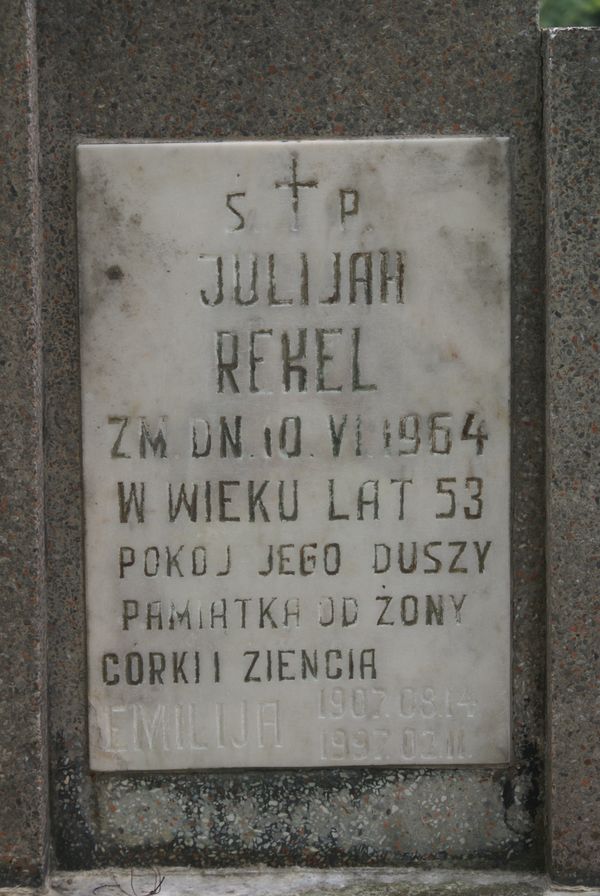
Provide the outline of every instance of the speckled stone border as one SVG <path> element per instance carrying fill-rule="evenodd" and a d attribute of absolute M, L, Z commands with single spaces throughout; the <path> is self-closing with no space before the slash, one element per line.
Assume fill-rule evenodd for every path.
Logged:
<path fill-rule="evenodd" d="M 548 840 L 551 876 L 566 883 L 600 883 L 600 624 L 600 310 L 600 28 L 590 29 L 557 29 L 546 32 L 544 48 L 545 88 L 547 280 L 547 481 L 548 527 L 547 531 L 549 651 L 548 731 L 549 811 Z"/>
<path fill-rule="evenodd" d="M 43 877 L 47 847 L 48 782 L 47 778 L 46 723 L 45 583 L 42 425 L 42 382 L 39 262 L 38 127 L 34 0 L 4 0 L 0 28 L 0 292 L 2 303 L 0 335 L 0 418 L 3 422 L 0 443 L 0 748 L 0 883 L 36 883 Z"/>

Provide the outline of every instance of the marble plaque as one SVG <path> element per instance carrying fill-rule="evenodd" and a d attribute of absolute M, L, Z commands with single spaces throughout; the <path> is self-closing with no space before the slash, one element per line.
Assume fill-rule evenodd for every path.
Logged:
<path fill-rule="evenodd" d="M 90 762 L 97 771 L 251 767 L 496 764 L 510 759 L 509 369 L 510 341 L 508 142 L 498 137 L 157 144 L 85 144 L 77 150 Z"/>

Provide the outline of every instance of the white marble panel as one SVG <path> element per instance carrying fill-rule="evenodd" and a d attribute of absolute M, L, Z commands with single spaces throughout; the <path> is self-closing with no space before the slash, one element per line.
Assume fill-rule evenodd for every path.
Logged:
<path fill-rule="evenodd" d="M 88 648 L 90 757 L 93 770 L 362 765 L 444 765 L 504 763 L 510 759 L 509 378 L 510 342 L 508 142 L 498 137 L 332 141 L 81 145 L 77 151 Z"/>

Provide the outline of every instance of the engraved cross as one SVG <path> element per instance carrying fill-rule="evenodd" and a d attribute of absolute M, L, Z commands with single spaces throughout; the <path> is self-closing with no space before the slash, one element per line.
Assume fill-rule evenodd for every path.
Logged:
<path fill-rule="evenodd" d="M 314 188 L 318 187 L 318 180 L 315 179 L 302 182 L 298 178 L 298 162 L 296 154 L 292 154 L 291 169 L 292 173 L 289 181 L 279 181 L 275 183 L 275 188 L 288 187 L 291 189 L 292 197 L 292 206 L 294 217 L 294 224 L 292 229 L 297 232 L 298 228 L 299 188 Z"/>

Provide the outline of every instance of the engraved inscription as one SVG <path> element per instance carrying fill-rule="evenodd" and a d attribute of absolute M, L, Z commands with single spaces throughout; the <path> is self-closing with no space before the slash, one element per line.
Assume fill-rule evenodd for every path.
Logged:
<path fill-rule="evenodd" d="M 315 178 L 304 182 L 298 181 L 298 157 L 296 153 L 292 153 L 291 160 L 291 177 L 289 181 L 279 181 L 274 184 L 276 188 L 286 187 L 290 189 L 292 200 L 292 207 L 294 219 L 292 230 L 299 230 L 298 220 L 299 202 L 299 190 L 305 188 L 309 189 L 318 187 L 318 180 Z"/>
<path fill-rule="evenodd" d="M 509 257 L 507 143 L 501 138 L 163 144 L 86 144 L 78 149 L 78 179 L 90 760 L 94 771 L 342 765 L 447 765 L 507 762 L 510 756 L 509 427 Z"/>

